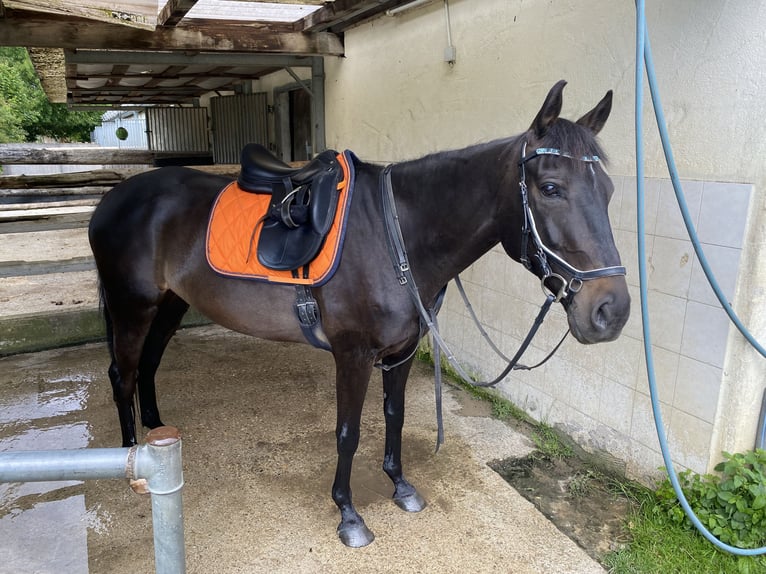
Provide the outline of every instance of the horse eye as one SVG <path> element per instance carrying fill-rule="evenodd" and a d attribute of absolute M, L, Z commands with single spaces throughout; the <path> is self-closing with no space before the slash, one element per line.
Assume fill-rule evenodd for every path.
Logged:
<path fill-rule="evenodd" d="M 543 195 L 550 197 L 560 195 L 560 191 L 559 187 L 555 184 L 551 183 L 544 183 L 539 188 Z"/>

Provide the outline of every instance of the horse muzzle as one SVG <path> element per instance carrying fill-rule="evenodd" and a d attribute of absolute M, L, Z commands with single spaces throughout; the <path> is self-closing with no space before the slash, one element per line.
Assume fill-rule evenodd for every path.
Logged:
<path fill-rule="evenodd" d="M 621 333 L 630 315 L 630 298 L 625 277 L 621 275 L 616 275 L 592 280 L 585 282 L 575 296 L 561 300 L 567 313 L 570 331 L 579 342 L 585 344 L 590 344 L 615 340 Z"/>

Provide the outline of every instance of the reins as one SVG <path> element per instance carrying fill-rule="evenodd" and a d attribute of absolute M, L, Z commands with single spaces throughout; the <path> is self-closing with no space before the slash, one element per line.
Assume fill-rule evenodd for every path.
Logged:
<path fill-rule="evenodd" d="M 520 174 L 520 188 L 524 217 L 521 242 L 522 248 L 520 260 L 531 271 L 532 264 L 528 254 L 529 241 L 533 242 L 535 249 L 534 256 L 542 272 L 541 283 L 546 299 L 522 344 L 512 358 L 508 359 L 491 340 L 476 316 L 457 275 L 455 282 L 470 314 L 485 339 L 490 345 L 508 364 L 499 375 L 490 381 L 477 381 L 466 373 L 439 332 L 437 314 L 446 285 L 442 290 L 435 304 L 428 310 L 423 303 L 411 270 L 397 212 L 391 179 L 392 165 L 385 166 L 380 177 L 381 196 L 388 248 L 399 284 L 407 288 L 420 318 L 422 330 L 424 324 L 431 333 L 433 345 L 435 372 L 435 391 L 437 422 L 437 452 L 444 439 L 442 414 L 441 353 L 443 351 L 449 364 L 466 383 L 479 387 L 493 387 L 503 380 L 512 370 L 529 370 L 539 367 L 550 359 L 561 346 L 569 333 L 569 329 L 550 353 L 540 362 L 530 367 L 518 363 L 532 341 L 553 303 L 572 297 L 580 290 L 584 281 L 614 275 L 625 275 L 626 271 L 623 266 L 612 266 L 583 271 L 571 265 L 547 247 L 538 233 L 529 203 L 525 163 L 542 155 L 556 155 L 590 163 L 599 162 L 597 155 L 576 157 L 555 148 L 539 148 L 526 157 L 527 142 L 523 142 L 519 164 Z M 550 278 L 559 280 L 561 285 L 557 293 L 544 284 Z M 549 258 L 553 264 L 572 277 L 569 281 L 559 274 L 553 272 Z M 375 365 L 387 370 L 393 368 L 409 360 L 415 351 L 395 365 Z"/>

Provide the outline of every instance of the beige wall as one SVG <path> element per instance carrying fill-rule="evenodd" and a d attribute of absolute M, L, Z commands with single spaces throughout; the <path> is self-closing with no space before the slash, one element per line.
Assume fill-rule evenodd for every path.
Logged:
<path fill-rule="evenodd" d="M 514 376 L 503 383 L 502 391 L 539 418 L 564 428 L 589 449 L 612 453 L 632 476 L 650 476 L 660 463 L 649 410 L 640 330 L 635 247 L 634 80 L 634 3 L 603 0 L 560 2 L 508 0 L 450 0 L 451 33 L 458 60 L 452 67 L 443 61 L 447 29 L 441 0 L 398 17 L 382 17 L 345 33 L 346 57 L 325 59 L 327 147 L 352 149 L 362 158 L 381 162 L 394 161 L 518 133 L 527 128 L 549 88 L 560 78 L 567 79 L 563 115 L 572 118 L 590 109 L 609 88 L 615 91 L 614 110 L 601 136 L 619 192 L 611 209 L 618 243 L 628 268 L 634 299 L 633 317 L 618 343 L 585 348 L 570 340 L 556 359 L 540 373 Z M 657 74 L 680 175 L 688 183 L 697 222 L 707 230 L 704 238 L 736 309 L 760 341 L 766 341 L 766 143 L 766 123 L 766 6 L 757 0 L 728 3 L 688 1 L 650 3 L 647 16 Z M 761 396 L 766 379 L 766 362 L 731 332 L 701 282 L 698 264 L 674 210 L 648 95 L 644 110 L 649 188 L 650 304 L 661 396 L 676 461 L 701 472 L 716 462 L 719 451 L 752 448 Z M 465 275 L 474 299 L 500 344 L 511 352 L 542 301 L 535 280 L 498 250 L 490 253 Z M 443 313 L 444 332 L 463 360 L 493 376 L 497 366 L 477 336 L 465 337 L 465 314 L 453 291 Z M 564 322 L 562 314 L 547 320 L 536 354 L 556 339 Z M 732 231 L 734 237 L 721 237 L 720 229 Z"/>

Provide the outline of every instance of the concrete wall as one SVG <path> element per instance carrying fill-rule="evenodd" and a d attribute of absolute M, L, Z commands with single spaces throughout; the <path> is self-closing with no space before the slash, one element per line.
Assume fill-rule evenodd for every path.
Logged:
<path fill-rule="evenodd" d="M 609 88 L 615 91 L 613 114 L 601 135 L 617 191 L 609 209 L 634 299 L 633 315 L 620 341 L 586 348 L 570 340 L 547 366 L 533 373 L 515 373 L 500 386 L 501 391 L 535 417 L 562 428 L 589 450 L 606 453 L 632 477 L 650 478 L 661 463 L 649 405 L 638 298 L 633 104 L 635 15 L 633 3 L 602 0 L 555 2 L 511 0 L 450 0 L 451 37 L 458 54 L 453 66 L 443 61 L 448 34 L 442 0 L 396 17 L 382 17 L 345 33 L 346 57 L 325 59 L 327 147 L 352 150 L 367 160 L 391 162 L 525 131 L 554 81 L 567 78 L 563 115 L 574 119 L 592 107 Z M 647 16 L 658 79 L 677 161 L 693 217 L 709 259 L 735 309 L 761 342 L 766 340 L 766 140 L 759 129 L 766 124 L 766 47 L 761 36 L 766 24 L 766 6 L 755 0 L 721 3 L 685 1 L 650 4 Z M 645 111 L 650 316 L 660 395 L 675 461 L 702 473 L 718 462 L 720 450 L 736 451 L 752 448 L 766 373 L 766 363 L 730 326 L 705 282 L 676 208 L 648 98 Z M 496 248 L 463 276 L 471 297 L 489 331 L 507 352 L 514 352 L 543 299 L 536 280 Z M 441 317 L 444 334 L 461 359 L 476 370 L 493 377 L 502 366 L 470 326 L 458 295 L 451 289 Z M 548 351 L 566 327 L 561 311 L 548 319 L 529 355 L 530 361 Z M 268 90 L 290 80 L 286 74 L 261 81 L 255 90 Z"/>

